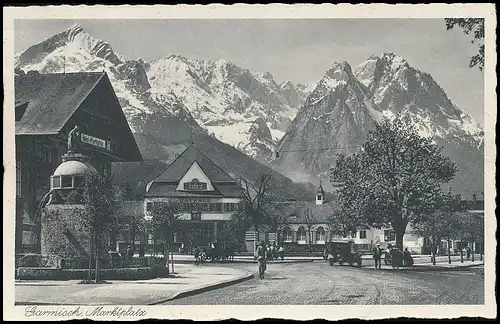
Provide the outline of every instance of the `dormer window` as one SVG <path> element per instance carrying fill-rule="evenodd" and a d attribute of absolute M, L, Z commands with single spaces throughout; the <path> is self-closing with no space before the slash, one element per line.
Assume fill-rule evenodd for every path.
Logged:
<path fill-rule="evenodd" d="M 321 194 L 318 194 L 317 196 L 317 200 L 321 200 L 322 198 Z"/>
<path fill-rule="evenodd" d="M 207 188 L 207 183 L 203 182 L 200 182 L 196 177 L 189 182 L 184 183 L 184 189 L 187 190 L 206 190 Z"/>

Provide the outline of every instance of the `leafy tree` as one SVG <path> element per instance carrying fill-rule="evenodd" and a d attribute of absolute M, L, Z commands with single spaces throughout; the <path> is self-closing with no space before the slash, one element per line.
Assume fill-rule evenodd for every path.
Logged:
<path fill-rule="evenodd" d="M 251 222 L 244 212 L 237 212 L 232 215 L 231 220 L 227 221 L 221 231 L 218 232 L 218 239 L 219 241 L 228 243 L 234 246 L 237 246 L 239 250 L 245 243 L 245 234 L 248 229 L 251 225 Z"/>
<path fill-rule="evenodd" d="M 342 211 L 336 211 L 327 217 L 327 222 L 330 233 L 330 241 L 333 235 L 337 235 L 345 238 L 351 233 L 355 232 L 359 226 L 355 221 L 355 217 L 352 217 L 349 213 Z"/>
<path fill-rule="evenodd" d="M 429 238 L 431 245 L 431 258 L 434 265 L 436 264 L 436 253 L 437 249 L 440 245 L 442 238 L 446 238 L 449 246 L 451 238 L 455 236 L 458 231 L 456 215 L 455 213 L 458 209 L 455 203 L 455 199 L 449 194 L 445 194 L 439 193 L 439 197 L 437 198 L 435 207 L 433 208 L 423 215 L 421 221 L 414 225 L 414 229 L 418 236 Z M 448 254 L 449 262 L 451 262 L 449 247 L 447 253 Z"/>
<path fill-rule="evenodd" d="M 468 35 L 473 33 L 473 38 L 470 43 L 479 43 L 479 53 L 471 57 L 469 65 L 471 68 L 477 65 L 481 71 L 484 67 L 484 18 L 445 18 L 445 21 L 447 30 L 450 30 L 457 26 L 462 29 L 464 33 Z"/>
<path fill-rule="evenodd" d="M 436 192 L 442 184 L 451 180 L 456 172 L 456 166 L 449 158 L 441 156 L 441 149 L 434 144 L 430 138 L 420 137 L 412 125 L 410 120 L 398 116 L 392 120 L 385 118 L 382 122 L 374 124 L 374 129 L 369 132 L 367 140 L 363 146 L 363 150 L 348 157 L 340 155 L 331 171 L 331 182 L 337 187 L 341 209 L 353 215 L 357 215 L 368 225 L 379 228 L 390 225 L 396 234 L 396 247 L 403 249 L 403 236 L 409 223 L 414 225 L 419 223 L 425 213 L 435 204 Z"/>
<path fill-rule="evenodd" d="M 150 214 L 150 222 L 153 232 L 153 250 L 156 254 L 156 239 L 158 238 L 164 243 L 164 250 L 165 260 L 168 260 L 169 253 L 173 240 L 173 235 L 180 223 L 182 213 L 181 212 L 180 204 L 178 202 L 170 201 L 165 201 L 159 202 L 153 202 L 153 207 Z M 172 273 L 173 271 L 173 259 L 172 261 Z"/>
<path fill-rule="evenodd" d="M 474 243 L 482 243 L 484 234 L 484 215 L 471 213 L 464 211 L 459 213 L 457 218 L 460 225 L 460 235 L 461 240 L 472 243 L 474 248 Z M 474 261 L 474 254 L 475 252 L 473 248 L 472 253 L 472 261 Z M 463 263 L 463 254 L 461 257 Z"/>
<path fill-rule="evenodd" d="M 128 182 L 125 182 L 123 186 L 120 188 L 119 193 L 119 198 L 124 201 L 131 201 L 136 200 L 136 196 L 134 191 L 133 189 Z"/>
<path fill-rule="evenodd" d="M 91 234 L 91 243 L 89 257 L 89 280 L 91 280 L 91 266 L 92 254 L 95 254 L 95 282 L 99 282 L 99 255 L 106 251 L 104 237 L 109 226 L 115 222 L 117 204 L 115 200 L 110 177 L 101 177 L 97 174 L 86 174 L 85 181 L 85 192 L 84 197 L 86 204 L 85 212 L 83 216 L 83 220 L 90 230 Z"/>
<path fill-rule="evenodd" d="M 116 239 L 119 233 L 127 233 L 127 237 L 125 237 L 127 243 L 135 244 L 135 236 L 143 231 L 145 223 L 144 218 L 139 215 L 132 213 L 125 208 L 120 208 L 116 216 L 113 221 L 112 228 L 112 232 L 113 236 L 112 242 L 116 243 Z"/>

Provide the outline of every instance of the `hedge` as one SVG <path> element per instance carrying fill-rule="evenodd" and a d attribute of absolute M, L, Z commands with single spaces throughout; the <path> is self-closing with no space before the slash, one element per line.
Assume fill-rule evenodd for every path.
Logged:
<path fill-rule="evenodd" d="M 83 280 L 88 279 L 88 269 L 73 269 L 39 268 L 19 267 L 16 272 L 16 279 L 33 280 Z M 169 270 L 165 267 L 158 267 L 154 268 L 144 267 L 139 268 L 104 269 L 102 269 L 98 272 L 101 280 L 145 280 L 160 277 L 165 277 L 169 275 Z M 95 271 L 94 268 L 91 272 L 91 279 L 95 279 Z"/>

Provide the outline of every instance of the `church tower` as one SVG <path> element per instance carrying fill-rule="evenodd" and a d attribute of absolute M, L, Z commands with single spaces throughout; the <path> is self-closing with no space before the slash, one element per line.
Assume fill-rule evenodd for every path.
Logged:
<path fill-rule="evenodd" d="M 324 203 L 325 199 L 325 193 L 323 188 L 322 187 L 321 180 L 320 183 L 319 187 L 317 191 L 316 198 L 316 205 L 322 205 Z"/>

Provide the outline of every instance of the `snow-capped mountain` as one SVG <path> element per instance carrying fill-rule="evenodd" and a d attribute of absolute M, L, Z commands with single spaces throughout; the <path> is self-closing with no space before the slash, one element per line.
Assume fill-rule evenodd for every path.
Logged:
<path fill-rule="evenodd" d="M 133 118 L 143 114 L 150 114 L 156 112 L 161 112 L 167 114 L 174 114 L 192 125 L 197 125 L 196 121 L 182 102 L 173 93 L 167 93 L 162 96 L 158 96 L 150 91 L 151 87 L 144 68 L 144 62 L 140 59 L 136 61 L 126 59 L 122 56 L 114 52 L 110 44 L 97 39 L 86 33 L 80 25 L 75 25 L 70 28 L 49 38 L 44 41 L 29 48 L 25 51 L 15 56 L 15 68 L 25 71 L 36 70 L 41 73 L 86 72 L 106 71 L 124 111 L 128 118 Z M 130 124 L 131 128 L 135 130 L 136 125 Z"/>
<path fill-rule="evenodd" d="M 267 126 L 274 136 L 261 140 L 267 142 L 266 147 L 272 148 L 277 137 L 285 132 L 294 116 L 302 98 L 297 101 L 288 101 L 270 73 L 253 73 L 246 69 L 241 68 L 225 60 L 221 60 L 214 62 L 209 61 L 191 60 L 178 55 L 170 55 L 163 59 L 149 62 L 145 65 L 152 93 L 161 94 L 168 90 L 176 94 L 186 106 L 200 125 L 217 138 L 234 146 L 254 157 L 263 156 L 259 148 L 254 146 L 250 138 L 260 137 L 263 133 L 255 125 Z M 252 134 L 256 130 L 260 135 Z"/>
<path fill-rule="evenodd" d="M 397 114 L 409 116 L 416 126 L 421 136 L 432 137 L 438 145 L 443 146 L 443 153 L 456 161 L 459 169 L 452 184 L 464 192 L 482 192 L 484 174 L 483 131 L 479 124 L 453 104 L 439 85 L 433 80 L 431 76 L 412 67 L 402 58 L 392 53 L 372 56 L 353 71 L 347 62 L 334 63 L 307 98 L 279 145 L 280 156 L 271 162 L 275 168 L 291 178 L 300 179 L 306 178 L 315 179 L 324 178 L 334 162 L 335 153 L 353 153 L 364 140 L 374 121 L 380 121 L 384 116 L 391 118 Z M 329 149 L 333 147 L 345 148 L 333 150 Z"/>
<path fill-rule="evenodd" d="M 195 127 L 200 127 L 217 138 L 238 148 L 245 153 L 262 161 L 266 160 L 276 143 L 286 131 L 298 108 L 303 99 L 302 92 L 296 92 L 291 98 L 289 89 L 294 89 L 293 85 L 282 90 L 270 73 L 253 73 L 224 60 L 214 62 L 208 61 L 190 60 L 178 55 L 169 55 L 162 59 L 146 62 L 141 59 L 129 60 L 113 51 L 111 45 L 88 35 L 80 25 L 75 25 L 67 30 L 63 31 L 17 55 L 15 67 L 24 71 L 37 70 L 42 73 L 89 71 L 107 71 L 126 115 L 136 120 L 139 116 L 157 113 L 174 114 Z M 130 125 L 136 129 L 139 125 Z"/>

